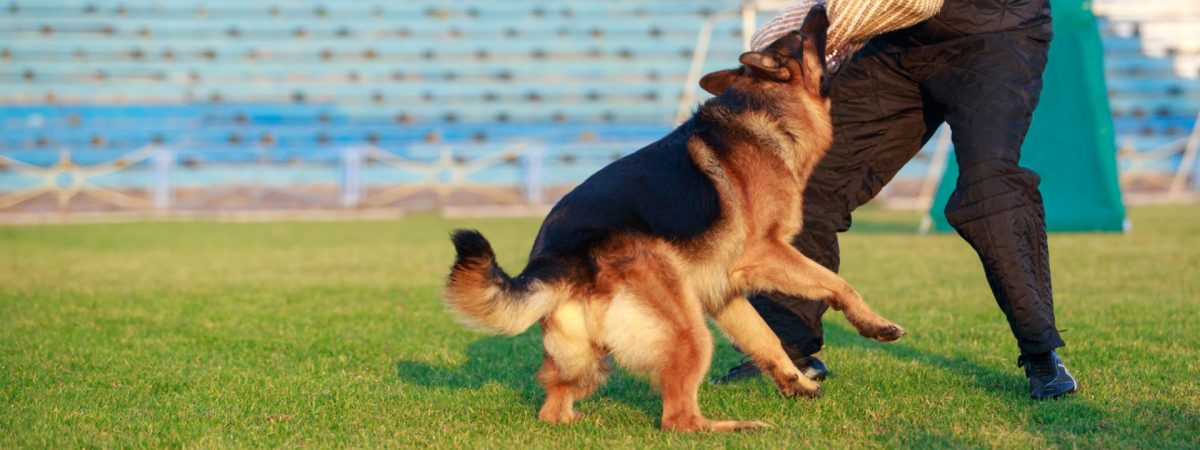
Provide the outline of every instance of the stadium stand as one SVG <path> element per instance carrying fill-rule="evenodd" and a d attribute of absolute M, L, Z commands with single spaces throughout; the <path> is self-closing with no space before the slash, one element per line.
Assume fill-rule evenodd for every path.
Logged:
<path fill-rule="evenodd" d="M 0 9 L 0 155 L 37 166 L 53 165 L 66 150 L 79 165 L 107 161 L 150 144 L 173 149 L 179 163 L 195 167 L 210 163 L 248 162 L 337 164 L 344 147 L 367 143 L 408 158 L 432 160 L 448 145 L 459 160 L 493 152 L 519 141 L 544 147 L 554 181 L 576 182 L 597 166 L 658 137 L 672 127 L 698 34 L 704 20 L 742 5 L 737 0 L 594 0 L 571 2 L 492 0 L 373 2 L 342 0 L 125 0 L 121 1 L 11 0 Z M 1143 1 L 1096 0 L 1097 13 L 1103 14 L 1108 73 L 1115 123 L 1121 145 L 1140 151 L 1189 134 L 1200 102 L 1200 7 L 1192 0 Z M 742 48 L 742 31 L 738 20 L 724 20 L 716 26 L 705 69 L 731 65 Z M 592 160 L 590 168 L 562 169 Z M 1190 22 L 1162 18 L 1192 17 Z"/>
<path fill-rule="evenodd" d="M 315 148 L 367 140 L 383 146 L 404 146 L 437 135 L 442 143 L 493 141 L 527 137 L 555 144 L 586 140 L 646 140 L 669 127 L 700 22 L 717 9 L 731 7 L 731 1 L 627 1 L 585 2 L 551 6 L 536 1 L 406 2 L 396 4 L 295 1 L 273 3 L 236 1 L 170 2 L 135 0 L 115 4 L 40 0 L 9 3 L 2 14 L 0 87 L 5 135 L 0 143 L 4 151 L 54 149 L 122 150 L 151 142 L 228 153 L 254 144 L 288 148 L 287 154 L 310 154 Z M 731 61 L 740 45 L 736 24 L 729 24 L 729 38 L 717 41 L 715 61 Z"/>
<path fill-rule="evenodd" d="M 1200 109 L 1200 3 L 1190 0 L 1166 0 L 1154 2 L 1123 0 L 1097 0 L 1092 7 L 1101 18 L 1101 29 L 1106 49 L 1106 74 L 1118 148 L 1127 185 L 1135 178 L 1154 180 L 1151 185 L 1162 185 L 1164 177 L 1174 174 L 1172 182 L 1176 191 L 1188 173 L 1188 142 L 1195 127 Z"/>

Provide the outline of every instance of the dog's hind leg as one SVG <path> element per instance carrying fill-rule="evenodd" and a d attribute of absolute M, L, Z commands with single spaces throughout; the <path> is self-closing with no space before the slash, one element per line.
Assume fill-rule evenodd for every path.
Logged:
<path fill-rule="evenodd" d="M 907 333 L 903 328 L 880 316 L 868 306 L 857 291 L 839 275 L 803 255 L 790 245 L 781 244 L 773 246 L 767 251 L 757 253 L 746 260 L 754 263 L 734 270 L 734 282 L 751 290 L 780 292 L 794 297 L 825 300 L 833 309 L 841 311 L 862 336 L 883 341 L 894 341 Z"/>
<path fill-rule="evenodd" d="M 605 315 L 604 324 L 605 343 L 611 347 L 616 362 L 633 371 L 649 374 L 652 382 L 660 390 L 663 400 L 661 427 L 665 430 L 686 431 L 734 431 L 771 426 L 763 422 L 743 421 L 716 421 L 705 418 L 700 410 L 697 398 L 699 388 L 708 372 L 713 349 L 712 337 L 706 325 L 700 302 L 681 285 L 669 266 L 663 265 L 644 270 L 631 271 L 626 277 L 626 291 L 615 295 Z"/>
<path fill-rule="evenodd" d="M 580 418 L 581 414 L 574 410 L 574 402 L 585 398 L 605 381 L 608 369 L 603 360 L 603 351 L 594 345 L 588 335 L 583 309 L 579 302 L 565 302 L 542 321 L 544 350 L 543 364 L 537 375 L 538 380 L 546 390 L 547 397 L 538 414 L 540 420 L 553 423 L 570 423 Z"/>
<path fill-rule="evenodd" d="M 743 351 L 752 358 L 756 366 L 772 377 L 781 393 L 789 398 L 799 395 L 812 397 L 819 394 L 820 386 L 815 382 L 803 376 L 784 351 L 780 341 L 761 317 L 744 297 L 738 296 L 731 300 L 723 309 L 713 316 L 718 327 Z"/>
<path fill-rule="evenodd" d="M 703 417 L 698 404 L 698 390 L 708 372 L 711 360 L 713 345 L 712 337 L 701 315 L 697 314 L 684 322 L 673 321 L 674 328 L 668 331 L 673 337 L 671 344 L 662 348 L 664 353 L 659 367 L 655 370 L 654 380 L 659 387 L 663 397 L 663 406 L 661 427 L 665 430 L 682 431 L 737 431 L 772 427 L 765 422 L 711 420 Z"/>

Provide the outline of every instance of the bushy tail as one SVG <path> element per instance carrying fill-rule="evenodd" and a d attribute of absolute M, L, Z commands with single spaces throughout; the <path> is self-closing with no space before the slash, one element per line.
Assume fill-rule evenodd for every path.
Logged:
<path fill-rule="evenodd" d="M 511 278 L 497 265 L 494 252 L 485 237 L 476 230 L 459 229 L 453 232 L 451 238 L 457 253 L 443 296 L 455 312 L 468 323 L 479 326 L 488 331 L 510 335 L 516 335 L 529 328 L 532 324 L 552 311 L 556 304 L 555 298 L 534 279 Z"/>

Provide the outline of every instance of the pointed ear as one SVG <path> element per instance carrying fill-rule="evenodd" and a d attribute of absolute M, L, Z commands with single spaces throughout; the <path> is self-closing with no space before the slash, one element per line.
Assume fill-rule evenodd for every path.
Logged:
<path fill-rule="evenodd" d="M 792 78 L 792 74 L 775 55 L 769 53 L 757 52 L 745 52 L 739 58 L 739 62 L 753 69 L 756 75 L 761 75 L 776 81 L 787 81 Z"/>
<path fill-rule="evenodd" d="M 825 9 L 822 5 L 817 5 L 811 9 L 802 25 L 800 33 L 804 38 L 804 45 L 802 59 L 806 74 L 810 79 L 817 78 L 809 82 L 810 86 L 814 86 L 821 97 L 827 97 L 829 92 L 829 71 L 826 59 L 826 41 L 828 29 L 830 25 Z"/>
<path fill-rule="evenodd" d="M 816 55 L 823 62 L 826 55 L 826 41 L 828 29 L 830 24 L 824 5 L 819 4 L 810 9 L 801 27 L 800 32 L 806 40 L 812 40 Z"/>
<path fill-rule="evenodd" d="M 727 69 L 710 73 L 704 76 L 699 82 L 700 86 L 706 91 L 714 95 L 719 95 L 727 89 L 732 83 L 734 78 L 738 76 L 739 69 Z"/>

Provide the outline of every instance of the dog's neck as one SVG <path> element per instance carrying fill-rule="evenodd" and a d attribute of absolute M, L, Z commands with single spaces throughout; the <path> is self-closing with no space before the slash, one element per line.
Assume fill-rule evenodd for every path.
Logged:
<path fill-rule="evenodd" d="M 722 133 L 712 138 L 743 144 L 747 147 L 776 153 L 788 167 L 803 183 L 832 144 L 832 128 L 829 112 L 829 100 L 803 92 L 792 92 L 787 94 L 787 98 L 769 97 L 731 90 L 708 101 L 698 109 L 692 120 L 700 133 Z"/>

